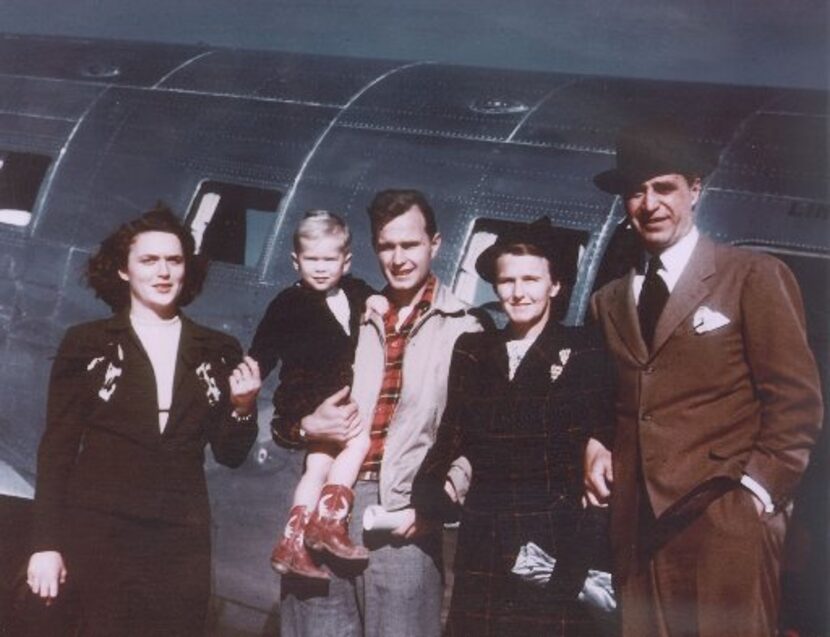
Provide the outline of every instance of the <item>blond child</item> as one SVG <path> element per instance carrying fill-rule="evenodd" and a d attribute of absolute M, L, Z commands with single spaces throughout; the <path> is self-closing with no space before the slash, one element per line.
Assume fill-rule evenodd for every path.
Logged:
<path fill-rule="evenodd" d="M 280 382 L 274 396 L 274 421 L 284 420 L 299 428 L 299 422 L 325 400 L 348 401 L 359 322 L 367 303 L 381 313 L 386 311 L 386 301 L 360 279 L 346 275 L 351 265 L 351 235 L 346 223 L 338 216 L 320 209 L 307 212 L 294 233 L 293 264 L 301 279 L 278 294 L 269 306 L 255 334 L 250 354 L 259 364 L 264 379 L 281 359 Z M 348 521 L 354 499 L 352 488 L 369 446 L 369 431 L 355 414 L 350 438 L 339 448 L 329 444 L 309 442 L 304 472 L 296 488 L 288 522 L 271 555 L 272 566 L 279 572 L 320 579 L 329 579 L 328 573 L 316 563 L 307 550 L 325 551 L 345 560 L 365 560 L 369 556 L 366 549 L 351 542 L 348 535 Z"/>

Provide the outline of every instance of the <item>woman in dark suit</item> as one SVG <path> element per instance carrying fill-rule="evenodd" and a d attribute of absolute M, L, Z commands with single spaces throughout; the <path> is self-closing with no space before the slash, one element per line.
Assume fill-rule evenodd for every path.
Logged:
<path fill-rule="evenodd" d="M 413 504 L 424 516 L 446 520 L 454 517 L 456 507 L 445 491 L 445 477 L 452 460 L 464 455 L 473 467 L 471 484 L 462 509 L 455 564 L 455 576 L 447 635 L 594 635 L 598 632 L 576 598 L 584 582 L 592 548 L 597 545 L 591 514 L 582 508 L 582 452 L 592 430 L 609 425 L 612 414 L 610 375 L 600 340 L 586 328 L 561 326 L 553 317 L 561 287 L 549 245 L 550 226 L 546 219 L 503 235 L 479 257 L 475 268 L 492 285 L 510 322 L 504 330 L 462 335 L 455 346 L 450 375 L 448 403 L 435 444 L 426 457 L 413 486 Z M 534 586 L 512 572 L 521 548 L 531 541 L 557 560 L 551 579 L 545 587 Z"/>
<path fill-rule="evenodd" d="M 200 292 L 205 268 L 194 255 L 194 239 L 169 209 L 158 207 L 122 226 L 104 241 L 88 264 L 86 275 L 92 288 L 114 311 L 113 317 L 69 327 L 59 348 L 50 377 L 46 430 L 39 448 L 34 527 L 34 551 L 27 568 L 30 590 L 48 601 L 56 597 L 67 578 L 79 592 L 83 636 L 203 635 L 210 585 L 209 507 L 203 467 L 204 447 L 209 443 L 218 462 L 235 467 L 243 462 L 257 434 L 255 402 L 260 383 L 256 362 L 245 357 L 234 338 L 194 323 L 179 310 Z"/>

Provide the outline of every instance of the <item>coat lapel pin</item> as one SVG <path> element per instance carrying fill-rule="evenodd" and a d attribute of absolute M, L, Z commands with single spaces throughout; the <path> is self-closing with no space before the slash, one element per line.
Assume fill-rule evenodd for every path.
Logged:
<path fill-rule="evenodd" d="M 196 375 L 202 383 L 205 390 L 208 402 L 211 407 L 216 405 L 221 397 L 221 392 L 219 389 L 214 377 L 211 374 L 211 364 L 207 362 L 204 362 L 196 368 Z"/>
<path fill-rule="evenodd" d="M 561 375 L 569 359 L 571 352 L 571 348 L 566 348 L 558 351 L 559 364 L 553 364 L 550 368 L 550 374 L 551 382 L 555 382 Z"/>
<path fill-rule="evenodd" d="M 109 361 L 104 376 L 103 384 L 98 391 L 98 396 L 107 403 L 114 393 L 117 387 L 117 379 L 122 375 L 123 370 L 120 364 L 124 359 L 124 355 L 122 347 L 118 343 L 116 353 L 117 362 Z M 87 366 L 87 371 L 93 371 L 98 365 L 106 360 L 105 356 L 101 356 L 92 359 Z"/>

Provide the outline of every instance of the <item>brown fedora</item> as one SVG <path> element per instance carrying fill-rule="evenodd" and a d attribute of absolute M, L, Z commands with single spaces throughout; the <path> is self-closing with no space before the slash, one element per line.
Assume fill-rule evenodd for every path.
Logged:
<path fill-rule="evenodd" d="M 703 178 L 712 171 L 717 164 L 717 153 L 696 141 L 675 122 L 663 120 L 627 127 L 621 131 L 616 144 L 616 167 L 598 174 L 594 178 L 595 185 L 603 191 L 613 194 L 622 194 L 655 176 L 674 173 Z"/>

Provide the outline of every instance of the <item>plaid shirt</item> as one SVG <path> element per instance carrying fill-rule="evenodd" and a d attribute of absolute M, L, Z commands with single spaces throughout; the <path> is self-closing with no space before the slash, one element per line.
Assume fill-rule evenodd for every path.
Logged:
<path fill-rule="evenodd" d="M 375 407 L 370 432 L 370 449 L 360 469 L 360 477 L 366 479 L 377 479 L 383 455 L 387 431 L 400 398 L 403 380 L 402 373 L 404 353 L 408 339 L 412 329 L 418 320 L 432 305 L 436 284 L 435 275 L 429 275 L 422 297 L 397 331 L 396 326 L 399 316 L 399 308 L 392 306 L 384 317 L 385 353 L 384 371 L 380 394 Z"/>

